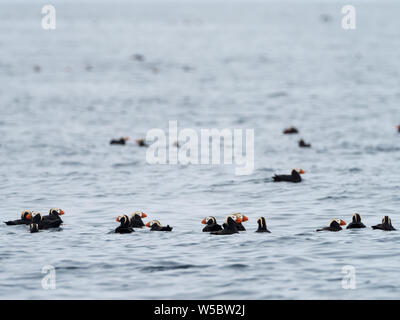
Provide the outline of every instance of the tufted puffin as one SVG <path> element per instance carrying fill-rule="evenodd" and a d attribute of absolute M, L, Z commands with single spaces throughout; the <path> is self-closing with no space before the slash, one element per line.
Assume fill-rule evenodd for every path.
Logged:
<path fill-rule="evenodd" d="M 142 218 L 146 218 L 147 216 L 147 214 L 143 212 L 137 211 L 133 213 L 131 218 L 130 221 L 130 227 L 135 228 L 141 228 L 145 226 L 145 225 L 142 220 Z"/>
<path fill-rule="evenodd" d="M 217 222 L 215 218 L 211 216 L 208 216 L 201 221 L 202 224 L 206 224 L 202 231 L 205 232 L 219 231 L 223 229 L 222 228 L 221 225 L 217 224 Z"/>
<path fill-rule="evenodd" d="M 299 139 L 298 145 L 299 143 L 299 147 L 308 148 L 312 147 L 311 146 L 311 144 L 304 143 L 306 142 L 302 139 L 300 141 Z"/>
<path fill-rule="evenodd" d="M 260 233 L 264 232 L 271 233 L 267 228 L 266 221 L 267 220 L 263 217 L 259 217 L 257 221 L 258 225 L 258 230 L 255 232 L 260 232 Z"/>
<path fill-rule="evenodd" d="M 132 227 L 130 227 L 130 220 L 128 216 L 126 215 L 121 215 L 116 218 L 117 223 L 118 222 L 120 222 L 120 226 L 115 229 L 115 233 L 119 233 L 123 234 L 135 232 L 134 231 Z"/>
<path fill-rule="evenodd" d="M 64 215 L 66 213 L 61 209 L 59 209 L 53 208 L 49 210 L 49 215 L 45 216 L 42 217 L 42 220 L 45 221 L 60 221 L 62 224 L 63 222 L 61 218 L 60 215 Z"/>
<path fill-rule="evenodd" d="M 361 222 L 361 217 L 358 213 L 354 213 L 353 217 L 352 218 L 352 222 L 348 224 L 347 228 L 346 229 L 363 228 L 367 227 Z"/>
<path fill-rule="evenodd" d="M 232 215 L 237 218 L 241 218 L 240 219 L 241 222 L 237 222 L 237 227 L 238 231 L 246 231 L 245 227 L 242 224 L 242 222 L 244 222 L 248 221 L 248 217 L 240 213 L 233 213 Z"/>
<path fill-rule="evenodd" d="M 299 174 L 303 174 L 306 172 L 302 169 L 293 169 L 291 173 L 291 175 L 277 175 L 275 174 L 273 178 L 274 180 L 274 182 L 279 182 L 284 181 L 289 182 L 298 183 L 302 181 L 301 175 Z"/>
<path fill-rule="evenodd" d="M 23 210 L 21 214 L 21 219 L 10 221 L 5 222 L 6 225 L 27 225 L 31 224 L 32 220 L 32 212 L 29 210 Z"/>
<path fill-rule="evenodd" d="M 371 227 L 374 229 L 377 229 L 387 231 L 393 231 L 397 230 L 392 226 L 391 220 L 389 216 L 384 216 L 384 218 L 382 220 L 382 224 L 379 224 Z"/>
<path fill-rule="evenodd" d="M 239 225 L 237 224 L 242 222 L 240 218 L 236 216 L 230 215 L 228 216 L 227 216 L 223 225 L 223 230 L 211 232 L 212 235 L 229 235 L 237 233 L 239 234 L 237 226 Z"/>
<path fill-rule="evenodd" d="M 57 220 L 43 220 L 43 218 L 40 212 L 33 212 L 32 215 L 32 224 L 36 224 L 38 225 L 38 229 L 41 230 L 60 227 L 61 223 L 62 223 L 61 219 Z"/>
<path fill-rule="evenodd" d="M 31 223 L 30 226 L 30 233 L 34 233 L 39 232 L 39 225 L 35 223 Z"/>
<path fill-rule="evenodd" d="M 294 127 L 291 127 L 286 129 L 282 132 L 285 134 L 295 134 L 299 133 L 298 129 Z"/>
<path fill-rule="evenodd" d="M 145 141 L 144 139 L 137 139 L 136 142 L 136 144 L 140 146 L 141 147 L 147 147 L 149 146 Z"/>
<path fill-rule="evenodd" d="M 172 231 L 173 228 L 168 225 L 166 227 L 161 225 L 161 223 L 157 220 L 153 220 L 147 223 L 146 222 L 146 227 L 149 227 L 150 229 L 150 231 Z"/>
<path fill-rule="evenodd" d="M 110 141 L 110 144 L 113 145 L 125 145 L 128 140 L 130 140 L 130 138 L 128 137 L 121 137 L 121 138 L 117 140 L 118 139 L 114 139 Z"/>
<path fill-rule="evenodd" d="M 344 220 L 338 219 L 336 218 L 331 221 L 329 227 L 325 227 L 321 229 L 317 229 L 316 231 L 331 231 L 336 232 L 342 230 L 342 226 L 346 225 L 346 223 Z"/>

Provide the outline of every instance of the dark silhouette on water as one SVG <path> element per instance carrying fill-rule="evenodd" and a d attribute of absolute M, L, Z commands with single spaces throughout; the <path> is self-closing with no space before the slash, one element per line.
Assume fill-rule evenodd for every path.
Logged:
<path fill-rule="evenodd" d="M 377 229 L 387 231 L 393 231 L 397 230 L 392 226 L 391 220 L 389 216 L 384 216 L 383 220 L 382 218 L 382 223 L 371 227 L 373 228 L 371 229 Z"/>
<path fill-rule="evenodd" d="M 267 228 L 266 219 L 264 217 L 260 217 L 258 219 L 257 218 L 258 228 L 256 232 L 261 233 L 271 233 Z"/>
<path fill-rule="evenodd" d="M 173 228 L 168 225 L 166 227 L 161 225 L 161 223 L 157 220 L 153 220 L 145 224 L 147 225 L 145 226 L 150 228 L 150 231 L 172 231 Z"/>
<path fill-rule="evenodd" d="M 219 225 L 214 217 L 209 216 L 209 217 L 204 218 L 201 222 L 202 224 L 206 224 L 202 231 L 205 232 L 213 232 L 222 230 L 222 229 L 221 225 Z"/>
<path fill-rule="evenodd" d="M 149 146 L 145 141 L 144 139 L 137 139 L 136 141 L 137 145 L 139 145 L 141 147 L 147 147 Z"/>
<path fill-rule="evenodd" d="M 273 178 L 275 182 L 279 182 L 283 181 L 288 182 L 298 183 L 302 181 L 301 175 L 299 174 L 303 174 L 306 172 L 302 169 L 297 169 L 300 171 L 293 169 L 291 173 L 291 175 L 274 175 Z"/>
<path fill-rule="evenodd" d="M 321 228 L 323 229 L 318 229 L 316 230 L 317 232 L 322 231 L 329 231 L 334 232 L 341 231 L 342 229 L 341 225 L 342 226 L 346 225 L 346 223 L 344 220 L 338 219 L 336 218 L 331 221 L 329 226 L 327 227 Z"/>
<path fill-rule="evenodd" d="M 299 130 L 298 129 L 294 127 L 291 127 L 286 129 L 282 132 L 285 134 L 298 134 L 299 132 Z"/>
<path fill-rule="evenodd" d="M 121 137 L 121 138 L 117 140 L 118 139 L 114 139 L 110 141 L 110 144 L 113 145 L 125 145 L 128 140 L 130 140 L 130 138 L 128 137 Z"/>
<path fill-rule="evenodd" d="M 354 213 L 353 217 L 352 218 L 352 222 L 348 224 L 347 228 L 346 229 L 363 228 L 367 227 L 361 222 L 361 217 L 358 213 Z"/>
<path fill-rule="evenodd" d="M 299 139 L 298 145 L 299 143 L 299 147 L 308 148 L 312 147 L 311 146 L 311 144 L 304 143 L 306 142 L 302 139 L 300 141 Z"/>

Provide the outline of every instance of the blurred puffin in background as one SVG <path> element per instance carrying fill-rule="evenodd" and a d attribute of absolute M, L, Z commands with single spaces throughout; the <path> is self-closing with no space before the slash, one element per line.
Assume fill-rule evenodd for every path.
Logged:
<path fill-rule="evenodd" d="M 122 137 L 119 139 L 114 139 L 110 141 L 110 144 L 113 145 L 125 145 L 127 141 L 131 140 L 130 139 L 130 137 Z"/>
<path fill-rule="evenodd" d="M 306 142 L 302 139 L 300 139 L 298 143 L 299 147 L 306 148 L 311 148 L 311 144 L 304 143 Z"/>
<path fill-rule="evenodd" d="M 302 169 L 293 169 L 291 173 L 291 175 L 276 175 L 276 173 L 273 177 L 274 182 L 279 182 L 283 181 L 288 182 L 298 183 L 302 181 L 301 174 L 305 174 L 305 171 Z"/>
<path fill-rule="evenodd" d="M 145 142 L 145 139 L 137 139 L 136 142 L 137 145 L 141 147 L 146 147 L 150 146 Z"/>
<path fill-rule="evenodd" d="M 321 229 L 317 229 L 316 231 L 330 231 L 335 232 L 343 230 L 342 229 L 341 225 L 342 226 L 346 225 L 346 222 L 343 220 L 336 218 L 332 220 L 331 219 L 330 225 Z"/>
<path fill-rule="evenodd" d="M 293 127 L 288 128 L 283 131 L 284 134 L 298 134 L 299 132 L 300 131 L 296 128 L 292 126 Z"/>

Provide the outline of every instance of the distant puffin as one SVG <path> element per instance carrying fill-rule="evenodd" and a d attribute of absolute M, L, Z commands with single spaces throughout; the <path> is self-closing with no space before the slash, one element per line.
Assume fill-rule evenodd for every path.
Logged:
<path fill-rule="evenodd" d="M 291 173 L 291 175 L 277 175 L 275 174 L 273 178 L 274 180 L 274 182 L 279 182 L 283 181 L 288 182 L 298 183 L 302 181 L 301 174 L 303 174 L 306 172 L 302 169 L 293 169 Z"/>
<path fill-rule="evenodd" d="M 28 210 L 23 210 L 21 214 L 21 219 L 10 221 L 5 222 L 6 225 L 27 225 L 31 224 L 32 220 L 32 211 Z"/>
<path fill-rule="evenodd" d="M 43 220 L 43 218 L 40 212 L 33 212 L 32 215 L 32 224 L 37 224 L 39 230 L 43 230 L 53 228 L 57 228 L 61 226 L 62 220 L 61 219 L 57 220 Z"/>
<path fill-rule="evenodd" d="M 298 134 L 299 132 L 300 131 L 296 128 L 292 126 L 293 127 L 288 128 L 283 131 L 284 134 Z"/>
<path fill-rule="evenodd" d="M 145 225 L 142 220 L 142 218 L 146 218 L 147 216 L 147 214 L 143 212 L 137 211 L 135 211 L 132 215 L 131 219 L 130 220 L 130 226 L 133 228 L 141 228 L 145 226 Z"/>
<path fill-rule="evenodd" d="M 397 230 L 392 226 L 391 220 L 389 216 L 384 216 L 383 220 L 382 218 L 382 223 L 371 227 L 374 229 L 377 229 L 387 231 L 393 231 Z"/>
<path fill-rule="evenodd" d="M 202 224 L 206 224 L 202 231 L 205 232 L 209 232 L 218 231 L 222 230 L 222 229 L 221 225 L 217 224 L 217 222 L 215 218 L 211 216 L 208 216 L 201 221 Z"/>
<path fill-rule="evenodd" d="M 110 141 L 110 144 L 113 145 L 125 145 L 128 140 L 130 140 L 130 138 L 128 137 L 121 137 L 121 138 L 117 140 L 118 139 L 114 139 Z"/>
<path fill-rule="evenodd" d="M 316 231 L 331 231 L 335 232 L 343 230 L 342 229 L 341 225 L 342 226 L 346 225 L 346 222 L 343 220 L 337 218 L 332 220 L 331 221 L 329 227 L 325 227 L 321 229 L 317 229 Z"/>
<path fill-rule="evenodd" d="M 61 218 L 60 215 L 64 215 L 66 213 L 61 209 L 59 209 L 53 208 L 49 210 L 49 215 L 45 216 L 42 217 L 42 220 L 45 221 L 60 221 L 62 224 L 63 222 Z"/>
<path fill-rule="evenodd" d="M 157 220 L 153 220 L 147 223 L 146 222 L 146 227 L 149 227 L 150 229 L 150 231 L 172 231 L 173 228 L 168 225 L 166 227 L 161 225 L 161 223 Z"/>
<path fill-rule="evenodd" d="M 256 232 L 263 233 L 272 233 L 267 229 L 266 220 L 264 217 L 259 217 L 257 221 L 258 225 L 258 228 Z"/>
<path fill-rule="evenodd" d="M 128 216 L 126 215 L 121 215 L 116 218 L 117 223 L 118 222 L 120 222 L 120 226 L 115 229 L 115 233 L 125 234 L 134 232 L 133 228 L 131 227 L 130 226 L 130 220 Z"/>
<path fill-rule="evenodd" d="M 361 222 L 361 217 L 358 213 L 354 213 L 352 218 L 352 222 L 348 224 L 347 228 L 346 229 L 363 228 L 367 227 Z"/>
<path fill-rule="evenodd" d="M 237 222 L 237 227 L 238 231 L 246 231 L 245 227 L 242 224 L 242 222 L 244 222 L 248 221 L 248 217 L 240 213 L 234 213 L 231 215 L 237 218 L 240 218 L 236 220 L 238 221 L 239 219 L 240 221 L 241 222 Z"/>
<path fill-rule="evenodd" d="M 306 142 L 302 139 L 300 139 L 298 143 L 299 147 L 306 148 L 310 148 L 311 146 L 311 144 L 304 143 Z"/>
<path fill-rule="evenodd" d="M 136 142 L 136 144 L 140 146 L 141 147 L 147 147 L 149 146 L 145 141 L 144 139 L 137 139 Z"/>
<path fill-rule="evenodd" d="M 225 222 L 223 225 L 223 230 L 211 232 L 211 235 L 229 235 L 237 233 L 239 233 L 237 226 L 239 225 L 237 224 L 242 222 L 240 218 L 236 216 L 230 215 L 226 217 Z"/>

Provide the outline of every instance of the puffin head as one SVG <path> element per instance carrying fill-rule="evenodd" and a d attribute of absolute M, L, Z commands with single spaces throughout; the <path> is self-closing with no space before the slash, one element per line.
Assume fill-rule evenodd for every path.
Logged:
<path fill-rule="evenodd" d="M 49 215 L 62 215 L 66 213 L 61 209 L 60 209 L 53 208 L 49 210 Z"/>
<path fill-rule="evenodd" d="M 30 233 L 35 233 L 39 231 L 39 227 L 38 224 L 34 223 L 30 224 Z"/>
<path fill-rule="evenodd" d="M 332 220 L 331 219 L 330 226 L 331 227 L 343 226 L 346 225 L 346 222 L 343 220 L 336 218 Z"/>
<path fill-rule="evenodd" d="M 154 225 L 159 225 L 157 226 L 162 227 L 161 223 L 157 220 L 153 220 L 151 221 L 146 223 L 146 227 L 149 227 L 150 228 Z"/>
<path fill-rule="evenodd" d="M 205 218 L 200 222 L 203 224 L 212 225 L 217 223 L 215 217 L 209 216 Z"/>
<path fill-rule="evenodd" d="M 31 220 L 32 218 L 32 212 L 29 210 L 23 210 L 21 214 L 21 219 L 24 220 Z"/>
<path fill-rule="evenodd" d="M 386 224 L 391 225 L 391 220 L 389 216 L 384 216 L 384 218 L 382 220 L 382 224 Z"/>
<path fill-rule="evenodd" d="M 129 224 L 130 220 L 128 216 L 126 215 L 121 215 L 117 217 L 116 220 L 116 221 L 121 223 L 121 225 L 125 225 Z"/>
<path fill-rule="evenodd" d="M 236 217 L 237 224 L 238 223 L 245 222 L 249 220 L 248 217 L 240 213 L 233 213 L 232 216 Z M 240 222 L 238 221 L 239 219 L 240 221 Z"/>
<path fill-rule="evenodd" d="M 266 226 L 266 219 L 263 217 L 259 217 L 257 220 L 257 222 L 260 228 L 265 228 Z"/>
<path fill-rule="evenodd" d="M 42 216 L 40 212 L 33 212 L 32 215 L 32 222 L 35 224 L 37 224 L 42 221 Z"/>
<path fill-rule="evenodd" d="M 352 222 L 355 223 L 361 223 L 361 218 L 360 214 L 356 213 L 354 213 L 352 218 Z"/>
<path fill-rule="evenodd" d="M 137 216 L 141 218 L 146 218 L 147 216 L 147 214 L 143 212 L 137 211 L 136 211 L 132 214 L 132 218 L 135 218 Z"/>
<path fill-rule="evenodd" d="M 306 173 L 305 170 L 304 170 L 300 168 L 296 169 L 293 169 L 293 170 L 298 172 L 300 174 L 305 174 Z"/>

